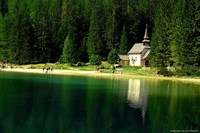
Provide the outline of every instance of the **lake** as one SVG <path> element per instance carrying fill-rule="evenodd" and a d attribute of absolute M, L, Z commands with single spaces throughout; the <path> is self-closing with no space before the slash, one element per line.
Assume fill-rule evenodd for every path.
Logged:
<path fill-rule="evenodd" d="M 150 133 L 185 132 L 200 132 L 200 84 L 190 83 L 178 81 L 163 80 L 155 79 L 123 78 L 123 74 L 121 77 L 105 77 L 70 76 L 68 75 L 64 76 L 45 74 L 29 74 L 6 72 L 0 72 L 0 133 Z"/>

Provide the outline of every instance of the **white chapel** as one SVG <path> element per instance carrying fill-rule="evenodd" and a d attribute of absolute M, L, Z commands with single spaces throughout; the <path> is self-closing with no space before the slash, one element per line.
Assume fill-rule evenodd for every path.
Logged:
<path fill-rule="evenodd" d="M 127 61 L 128 61 L 130 66 L 139 66 L 148 67 L 149 63 L 148 56 L 150 53 L 151 49 L 149 43 L 150 45 L 150 41 L 148 36 L 147 25 L 146 26 L 143 42 L 142 40 L 142 43 L 135 43 L 128 53 L 128 55 L 119 55 L 119 56 L 121 60 L 120 62 L 123 63 L 125 59 Z M 126 58 L 126 59 L 124 58 L 125 56 Z M 122 63 L 121 65 L 123 65 Z"/>

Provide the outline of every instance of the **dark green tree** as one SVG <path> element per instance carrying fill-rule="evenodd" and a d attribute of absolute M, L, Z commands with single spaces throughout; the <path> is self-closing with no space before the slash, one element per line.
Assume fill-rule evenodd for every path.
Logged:
<path fill-rule="evenodd" d="M 172 10 L 168 6 L 167 1 L 161 1 L 157 3 L 158 9 L 157 7 L 154 16 L 154 24 L 152 37 L 151 41 L 151 45 L 150 62 L 152 67 L 165 67 L 169 65 L 170 65 L 171 53 L 169 45 L 169 41 L 167 37 L 169 36 L 169 31 L 168 33 L 169 27 L 169 15 L 170 15 Z"/>
<path fill-rule="evenodd" d="M 8 11 L 8 1 L 6 0 L 1 0 L 0 3 L 0 12 L 3 17 L 5 16 L 5 15 Z"/>
<path fill-rule="evenodd" d="M 84 24 L 84 20 L 81 18 L 83 17 L 81 13 L 82 13 L 83 8 L 81 4 L 76 1 L 71 0 L 70 2 L 69 0 L 68 7 L 66 17 L 67 26 L 68 34 L 68 40 L 69 40 L 67 44 L 68 44 L 68 49 L 64 51 L 67 51 L 67 53 L 63 53 L 70 57 L 69 59 L 68 57 L 66 61 L 69 63 L 76 63 L 79 61 L 83 61 L 88 60 L 87 58 L 87 54 L 85 53 L 86 49 L 85 43 Z M 84 56 L 87 59 L 83 59 Z"/>
<path fill-rule="evenodd" d="M 73 38 L 70 34 L 69 32 L 68 35 L 65 40 L 64 45 L 64 46 L 61 58 L 60 57 L 60 62 L 65 63 L 76 63 L 77 59 L 76 61 L 76 55 L 74 54 L 76 51 L 74 45 L 73 47 L 74 42 L 73 44 Z"/>
<path fill-rule="evenodd" d="M 86 41 L 86 37 L 84 37 L 82 41 L 81 47 L 80 47 L 78 51 L 79 51 L 78 56 L 80 57 L 79 60 L 83 62 L 88 62 L 89 60 L 88 54 L 87 52 L 87 48 L 86 44 L 87 46 Z"/>
<path fill-rule="evenodd" d="M 194 58 L 193 63 L 194 66 L 200 66 L 200 1 L 196 0 L 192 0 L 194 1 L 187 1 L 186 6 L 187 9 L 190 9 L 190 15 L 188 15 L 192 18 L 189 19 L 188 17 L 188 19 L 190 26 L 190 30 L 188 40 L 190 40 L 192 46 L 192 50 L 191 50 L 193 53 Z"/>
<path fill-rule="evenodd" d="M 107 60 L 108 58 L 108 63 L 111 64 L 117 64 L 119 60 L 119 57 L 116 49 L 112 49 L 109 54 Z"/>
<path fill-rule="evenodd" d="M 169 30 L 170 34 L 169 35 L 169 39 L 173 63 L 174 61 L 176 65 L 184 66 L 187 65 L 191 65 L 195 66 L 199 64 L 197 60 L 198 60 L 199 56 L 199 47 L 197 39 L 199 37 L 198 26 L 199 17 L 197 17 L 199 12 L 198 5 L 199 2 L 195 1 L 178 1 L 178 2 L 173 5 L 175 5 L 173 13 L 171 16 L 170 28 Z"/>
<path fill-rule="evenodd" d="M 62 53 L 62 48 L 59 46 L 64 43 L 63 42 L 65 38 L 64 39 L 60 36 L 59 29 L 61 25 L 62 21 L 61 15 L 62 13 L 62 0 L 52 0 L 54 1 L 50 1 L 50 6 L 48 11 L 49 19 L 49 24 L 50 28 L 49 26 L 50 38 L 49 37 L 50 41 L 50 58 L 51 56 L 50 60 L 51 62 L 55 62 L 58 61 L 59 58 L 61 53 Z M 64 34 L 65 36 L 66 38 L 66 34 Z M 66 32 L 66 31 L 67 30 L 63 31 Z"/>
<path fill-rule="evenodd" d="M 34 28 L 34 32 L 37 38 L 36 40 L 35 47 L 36 49 L 34 54 L 35 54 L 37 60 L 39 61 L 46 62 L 50 62 L 51 58 L 51 46 L 50 39 L 51 41 L 50 30 L 50 23 L 49 19 L 50 17 L 48 13 L 48 10 L 50 5 L 49 1 L 43 0 L 35 0 L 32 2 L 31 9 L 31 17 L 33 21 Z"/>
<path fill-rule="evenodd" d="M 8 39 L 8 33 L 9 35 L 8 31 L 8 28 L 5 26 L 9 26 L 5 23 L 7 22 L 7 17 L 3 17 L 0 13 L 0 60 L 4 60 L 4 61 L 8 59 L 9 55 Z"/>
<path fill-rule="evenodd" d="M 144 33 L 140 34 L 139 32 L 141 31 L 140 19 L 138 7 L 138 1 L 128 0 L 127 1 L 126 10 L 127 14 L 126 12 L 126 19 L 125 17 L 123 21 L 125 21 L 125 26 L 127 34 L 127 44 L 128 44 L 127 48 L 129 49 L 135 44 L 133 43 L 140 42 L 141 42 L 142 38 L 142 37 Z M 144 32 L 143 30 L 142 32 Z"/>
<path fill-rule="evenodd" d="M 119 47 L 120 33 L 122 29 L 121 26 L 122 28 L 122 19 L 121 0 L 116 0 L 112 1 L 112 0 L 107 4 L 109 5 L 105 6 L 106 10 L 105 12 L 106 16 L 106 20 L 105 27 L 106 25 L 105 34 L 105 39 L 108 50 L 113 49 Z"/>
<path fill-rule="evenodd" d="M 92 54 L 99 55 L 102 57 L 106 57 L 107 52 L 106 49 L 103 36 L 104 32 L 104 18 L 102 0 L 96 0 L 94 3 L 93 7 L 92 5 L 92 10 L 90 20 L 90 24 L 88 36 L 87 47 L 88 55 L 91 56 Z"/>
<path fill-rule="evenodd" d="M 91 65 L 97 65 L 97 66 L 101 65 L 101 56 L 92 54 L 89 58 L 89 61 Z"/>
<path fill-rule="evenodd" d="M 184 10 L 184 2 L 182 5 L 182 2 L 174 2 L 174 8 L 172 8 L 173 11 L 171 15 L 170 16 L 169 20 L 170 20 L 169 24 L 169 28 L 168 33 L 169 31 L 169 36 L 167 37 L 169 42 L 169 46 L 171 53 L 171 62 L 177 65 L 182 65 L 183 62 L 181 62 L 180 57 L 183 56 L 182 50 L 184 51 L 186 50 L 182 49 L 182 46 L 186 45 L 186 43 L 185 41 L 187 37 L 185 34 L 183 36 L 183 31 L 185 30 L 181 29 L 184 27 L 184 22 L 183 24 L 184 18 L 184 14 L 183 16 Z"/>
<path fill-rule="evenodd" d="M 66 57 L 64 62 L 72 63 L 76 63 L 79 61 L 86 61 L 82 58 L 85 57 L 88 61 L 85 51 L 87 51 L 86 48 L 85 40 L 84 35 L 84 20 L 82 19 L 83 15 L 81 13 L 83 9 L 82 5 L 76 1 L 70 0 L 67 4 L 68 7 L 70 7 L 66 9 L 66 17 L 64 21 L 63 20 L 64 27 L 65 25 L 68 26 L 63 28 L 67 28 L 68 34 L 68 35 L 64 44 L 62 59 L 63 56 Z"/>
<path fill-rule="evenodd" d="M 30 16 L 30 11 L 26 2 L 27 1 L 20 0 L 22 1 L 13 1 L 13 8 L 9 14 L 9 19 L 7 24 L 8 24 L 10 28 L 9 27 L 10 32 L 8 41 L 9 47 L 9 58 L 12 62 L 21 63 L 29 63 L 33 61 L 34 59 L 33 53 L 34 49 L 34 47 L 33 49 L 35 37 L 34 39 L 34 32 L 31 21 Z M 10 22 L 14 22 L 11 24 L 10 26 Z M 11 12 L 14 11 L 15 11 L 15 13 Z"/>
<path fill-rule="evenodd" d="M 123 55 L 127 54 L 127 44 L 128 46 L 127 41 L 127 36 L 125 27 L 124 25 L 122 32 L 119 45 L 119 50 L 118 50 L 120 55 L 121 53 L 122 55 L 125 54 Z"/>

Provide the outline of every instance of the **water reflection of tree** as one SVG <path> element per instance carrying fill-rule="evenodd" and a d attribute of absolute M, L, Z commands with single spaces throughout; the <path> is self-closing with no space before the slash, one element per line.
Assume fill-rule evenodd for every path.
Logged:
<path fill-rule="evenodd" d="M 116 79 L 113 79 L 109 80 L 105 80 L 95 84 L 95 90 L 91 85 L 88 89 L 86 102 L 87 122 L 87 126 L 88 132 L 92 132 L 90 133 L 97 132 L 123 132 L 127 133 L 132 132 L 149 132 L 148 127 L 143 125 L 142 121 L 142 117 L 140 115 L 140 110 L 138 109 L 133 109 L 128 106 L 126 102 L 127 96 L 128 86 L 127 81 L 123 81 Z"/>
<path fill-rule="evenodd" d="M 166 81 L 161 81 L 157 82 L 157 81 L 151 83 L 149 91 L 149 101 L 148 106 L 151 124 L 151 132 L 168 132 L 171 130 L 181 129 L 182 130 L 199 130 L 200 128 L 200 119 L 199 121 L 200 115 L 200 101 L 199 103 L 200 94 L 199 85 L 194 85 L 196 84 L 178 82 Z"/>

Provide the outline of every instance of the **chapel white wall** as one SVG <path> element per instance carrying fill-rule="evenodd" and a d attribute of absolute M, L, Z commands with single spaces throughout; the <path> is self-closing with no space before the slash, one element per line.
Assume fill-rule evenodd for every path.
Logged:
<path fill-rule="evenodd" d="M 139 54 L 130 54 L 129 57 L 130 62 L 130 66 L 141 66 L 141 55 Z"/>

